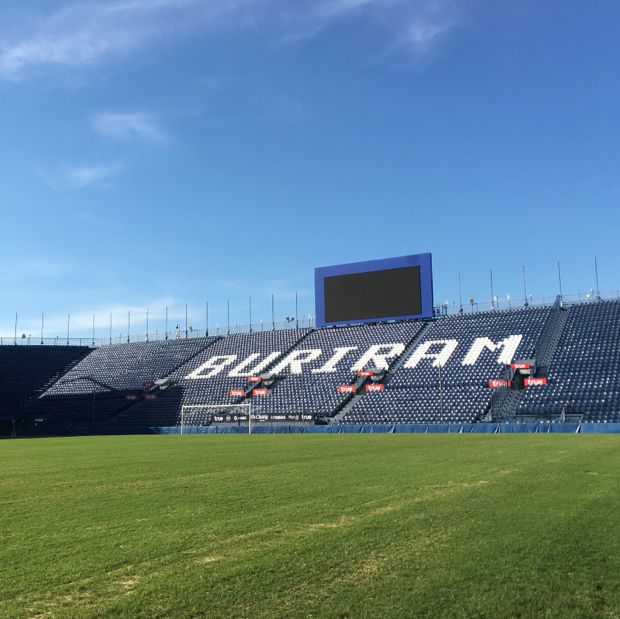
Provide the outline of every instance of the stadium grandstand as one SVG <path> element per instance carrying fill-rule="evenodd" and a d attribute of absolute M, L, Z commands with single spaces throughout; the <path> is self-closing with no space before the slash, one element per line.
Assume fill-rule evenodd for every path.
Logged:
<path fill-rule="evenodd" d="M 395 320 L 366 324 L 304 328 L 116 344 L 96 347 L 57 345 L 0 345 L 0 430 L 4 436 L 174 432 L 213 432 L 254 431 L 464 431 L 514 429 L 543 431 L 610 430 L 620 422 L 620 299 L 595 299 L 566 305 L 559 296 L 553 305 L 466 312 L 412 320 Z"/>

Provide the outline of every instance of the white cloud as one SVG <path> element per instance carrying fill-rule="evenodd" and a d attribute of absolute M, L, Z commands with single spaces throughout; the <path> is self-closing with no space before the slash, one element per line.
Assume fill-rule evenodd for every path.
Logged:
<path fill-rule="evenodd" d="M 119 164 L 85 164 L 83 165 L 68 165 L 52 167 L 42 166 L 37 169 L 37 173 L 46 185 L 50 188 L 57 191 L 78 190 L 84 189 L 90 186 L 94 186 L 109 187 L 112 177 L 122 169 Z"/>
<path fill-rule="evenodd" d="M 431 2 L 424 10 L 412 15 L 408 21 L 403 40 L 415 55 L 422 55 L 428 53 L 448 31 L 458 25 L 459 21 L 457 12 L 453 4 L 449 2 Z"/>
<path fill-rule="evenodd" d="M 65 275 L 71 270 L 69 266 L 65 264 L 48 260 L 28 260 L 5 264 L 0 267 L 0 281 L 5 282 L 12 282 L 25 280 L 58 277 Z"/>
<path fill-rule="evenodd" d="M 320 0 L 310 3 L 308 9 L 287 14 L 289 29 L 283 39 L 288 42 L 311 38 L 338 21 L 359 17 L 371 17 L 391 34 L 392 39 L 398 49 L 406 49 L 415 56 L 419 57 L 430 52 L 446 33 L 459 23 L 460 17 L 455 0 Z"/>
<path fill-rule="evenodd" d="M 18 33 L 0 38 L 0 78 L 18 80 L 33 69 L 49 66 L 78 67 L 98 63 L 115 56 L 129 54 L 164 36 L 189 32 L 203 32 L 218 28 L 263 27 L 280 40 L 296 40 L 312 37 L 336 20 L 365 14 L 385 24 L 417 54 L 427 53 L 458 21 L 455 0 L 295 0 L 294 4 L 287 0 L 107 0 L 74 1 L 40 20 L 17 29 Z"/>
<path fill-rule="evenodd" d="M 100 185 L 105 184 L 114 173 L 118 170 L 118 166 L 98 165 L 87 166 L 68 166 L 64 171 L 64 180 L 67 187 L 71 189 L 82 189 L 94 184 Z"/>
<path fill-rule="evenodd" d="M 376 0 L 326 0 L 316 3 L 314 13 L 317 18 L 326 19 L 331 19 L 337 17 L 371 6 L 381 4 L 385 5 L 386 1 Z"/>
<path fill-rule="evenodd" d="M 135 338 L 137 334 L 144 334 L 146 327 L 146 308 L 149 308 L 149 320 L 152 336 L 156 328 L 161 329 L 165 314 L 165 308 L 169 306 L 169 329 L 172 330 L 175 324 L 184 320 L 184 311 L 176 299 L 168 297 L 147 300 L 143 305 L 134 305 L 116 304 L 90 309 L 84 309 L 63 313 L 45 313 L 44 334 L 46 338 L 55 336 L 66 337 L 67 330 L 68 314 L 70 314 L 70 337 L 82 337 L 88 340 L 92 332 L 93 314 L 95 318 L 96 337 L 106 340 L 109 329 L 110 314 L 112 315 L 113 337 L 116 342 L 120 333 L 126 336 L 129 312 L 131 316 L 131 332 Z M 26 316 L 18 315 L 18 338 L 23 333 L 39 337 L 41 328 L 41 316 Z M 0 338 L 13 338 L 13 331 L 10 326 L 4 325 L 0 327 Z M 200 318 L 196 313 L 196 319 Z"/>
<path fill-rule="evenodd" d="M 0 76 L 9 79 L 19 79 L 26 70 L 47 65 L 59 65 L 73 67 L 93 64 L 113 55 L 123 54 L 139 49 L 155 37 L 195 24 L 206 24 L 226 14 L 251 0 L 222 0 L 210 2 L 206 0 L 110 0 L 106 2 L 89 0 L 85 2 L 74 2 L 42 19 L 40 23 L 27 25 L 23 34 L 12 41 L 0 41 Z"/>
<path fill-rule="evenodd" d="M 93 119 L 92 124 L 94 129 L 102 136 L 117 139 L 127 140 L 135 137 L 150 141 L 165 141 L 167 138 L 166 134 L 153 117 L 147 114 L 141 113 L 115 113 L 108 112 L 97 114 Z"/>

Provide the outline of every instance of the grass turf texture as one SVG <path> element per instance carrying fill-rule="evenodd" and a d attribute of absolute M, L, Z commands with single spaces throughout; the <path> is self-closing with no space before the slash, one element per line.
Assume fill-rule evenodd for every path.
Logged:
<path fill-rule="evenodd" d="M 620 437 L 611 435 L 395 435 L 257 436 L 113 437 L 0 441 L 0 616 L 117 617 L 411 617 L 620 617 Z"/>

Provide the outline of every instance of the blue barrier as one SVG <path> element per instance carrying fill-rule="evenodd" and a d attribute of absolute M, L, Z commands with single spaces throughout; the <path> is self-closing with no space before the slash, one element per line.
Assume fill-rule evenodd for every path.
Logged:
<path fill-rule="evenodd" d="M 580 428 L 580 432 L 585 433 L 611 433 L 620 432 L 620 424 L 616 423 L 589 423 L 587 424 L 581 424 Z"/>
<path fill-rule="evenodd" d="M 531 423 L 509 422 L 505 423 L 425 424 L 360 424 L 326 425 L 289 425 L 283 424 L 253 426 L 253 434 L 413 434 L 435 434 L 454 433 L 467 434 L 471 433 L 482 434 L 551 433 L 599 434 L 620 433 L 620 423 L 580 423 L 541 422 Z M 19 436 L 73 436 L 151 434 L 181 434 L 180 426 L 164 427 L 143 427 L 91 426 L 85 425 L 69 427 L 48 427 L 21 432 Z M 247 426 L 223 426 L 185 426 L 184 434 L 248 434 Z"/>
<path fill-rule="evenodd" d="M 551 423 L 547 422 L 525 423 L 511 422 L 507 423 L 423 424 L 360 424 L 291 426 L 283 424 L 271 426 L 253 426 L 252 434 L 368 434 L 372 433 L 383 434 L 404 434 L 408 433 L 429 434 L 459 433 L 502 434 L 531 433 L 620 433 L 620 423 Z M 215 426 L 201 427 L 187 426 L 183 432 L 187 434 L 248 434 L 247 426 Z M 180 427 L 145 428 L 145 433 L 180 434 Z"/>
<path fill-rule="evenodd" d="M 479 424 L 469 424 L 469 432 L 474 433 L 498 433 L 498 428 L 500 424 L 490 423 L 483 423 Z"/>

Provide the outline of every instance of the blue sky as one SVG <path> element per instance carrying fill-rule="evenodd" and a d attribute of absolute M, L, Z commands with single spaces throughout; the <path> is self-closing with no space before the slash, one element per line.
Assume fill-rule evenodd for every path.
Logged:
<path fill-rule="evenodd" d="M 204 303 L 209 300 L 211 326 L 226 321 L 226 299 L 231 299 L 231 322 L 247 322 L 248 295 L 253 297 L 254 319 L 270 321 L 270 297 L 276 293 L 276 319 L 294 313 L 294 293 L 299 290 L 300 314 L 313 314 L 313 268 L 317 266 L 431 251 L 434 259 L 436 301 L 458 300 L 458 272 L 462 273 L 464 298 L 489 299 L 489 269 L 493 267 L 496 295 L 522 298 L 521 265 L 526 264 L 530 293 L 549 296 L 557 291 L 556 260 L 561 260 L 565 293 L 594 287 L 593 258 L 598 256 L 601 290 L 619 289 L 620 169 L 620 5 L 616 0 L 488 2 L 477 0 L 180 0 L 3 0 L 0 6 L 0 202 L 4 227 L 0 249 L 0 334 L 12 334 L 15 311 L 20 315 L 19 332 L 37 332 L 41 311 L 46 313 L 47 333 L 66 331 L 66 314 L 71 311 L 74 334 L 89 331 L 94 311 L 99 335 L 107 334 L 109 312 L 114 314 L 114 333 L 126 330 L 126 310 L 133 310 L 133 331 L 143 331 L 144 311 L 149 306 L 153 324 L 169 305 L 172 322 L 183 316 L 186 302 L 195 328 L 204 326 Z"/>

